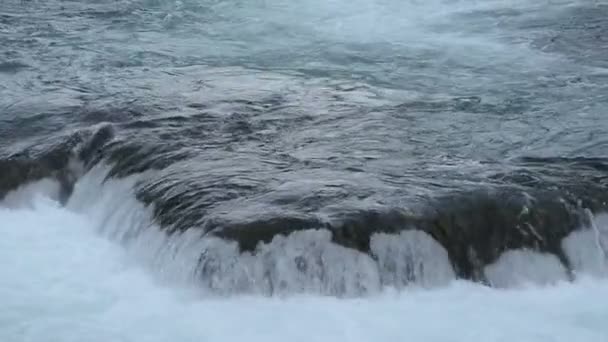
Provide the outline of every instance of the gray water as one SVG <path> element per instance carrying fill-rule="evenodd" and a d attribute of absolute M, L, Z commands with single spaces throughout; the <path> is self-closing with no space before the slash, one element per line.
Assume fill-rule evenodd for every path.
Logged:
<path fill-rule="evenodd" d="M 115 198 L 134 197 L 152 212 L 133 227 L 150 226 L 170 233 L 195 230 L 201 240 L 211 236 L 237 241 L 242 252 L 260 251 L 275 238 L 300 230 L 325 229 L 312 244 L 328 239 L 350 251 L 335 258 L 352 260 L 351 251 L 370 252 L 376 264 L 395 256 L 374 244 L 379 233 L 399 234 L 405 228 L 422 229 L 445 248 L 457 275 L 492 284 L 483 268 L 511 249 L 528 248 L 556 255 L 567 270 L 574 263 L 561 242 L 572 231 L 593 226 L 591 216 L 605 211 L 608 198 L 608 137 L 608 3 L 601 1 L 415 1 L 411 0 L 259 1 L 27 1 L 1 0 L 0 13 L 0 197 L 28 182 L 47 177 L 59 179 L 62 189 L 59 201 L 66 204 L 77 181 L 96 165 L 109 165 L 107 178 L 137 177 Z M 202 247 L 200 260 L 191 262 L 207 283 L 209 274 L 224 274 L 226 258 L 212 257 Z M 408 283 L 419 274 L 404 266 L 404 275 L 379 277 L 389 285 Z M 313 262 L 289 256 L 289 260 L 306 275 Z M 319 262 L 323 280 L 330 267 L 325 259 Z M 383 267 L 394 273 L 396 268 L 387 260 Z M 342 293 L 344 289 L 323 289 L 319 292 Z"/>

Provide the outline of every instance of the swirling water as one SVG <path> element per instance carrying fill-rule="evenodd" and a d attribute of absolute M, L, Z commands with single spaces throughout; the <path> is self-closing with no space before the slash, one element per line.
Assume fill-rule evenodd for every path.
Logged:
<path fill-rule="evenodd" d="M 608 119 L 608 4 L 603 1 L 356 0 L 352 1 L 212 0 L 39 1 L 5 0 L 0 3 L 0 254 L 7 265 L 0 270 L 0 337 L 1 341 L 96 340 L 138 341 L 259 340 L 387 340 L 604 341 L 608 335 L 601 298 L 606 295 L 608 224 L 603 215 L 608 203 Z M 466 282 L 458 278 L 472 279 L 494 288 Z"/>

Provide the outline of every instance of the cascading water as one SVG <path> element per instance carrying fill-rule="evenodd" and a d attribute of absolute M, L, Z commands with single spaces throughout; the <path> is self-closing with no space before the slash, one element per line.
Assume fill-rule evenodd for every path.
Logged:
<path fill-rule="evenodd" d="M 266 0 L 260 1 L 159 0 L 6 1 L 0 3 L 0 261 L 0 341 L 227 341 L 246 340 L 391 341 L 607 341 L 605 297 L 608 293 L 608 247 L 607 70 L 608 5 L 602 1 L 565 0 L 536 3 L 525 1 Z"/>
<path fill-rule="evenodd" d="M 109 181 L 100 185 L 105 170 L 101 168 L 83 176 L 66 208 L 53 199 L 48 182 L 40 182 L 21 189 L 4 200 L 0 209 L 3 237 L 0 241 L 0 258 L 5 261 L 0 271 L 0 298 L 4 306 L 0 313 L 0 338 L 4 341 L 133 341 L 264 340 L 377 340 L 410 339 L 446 341 L 482 338 L 489 341 L 515 340 L 524 341 L 568 341 L 575 339 L 603 341 L 607 333 L 603 319 L 606 311 L 601 299 L 608 294 L 604 264 L 599 268 L 600 252 L 589 247 L 598 242 L 590 231 L 573 233 L 566 241 L 573 264 L 584 273 L 574 283 L 566 282 L 563 268 L 550 257 L 524 251 L 505 254 L 490 273 L 498 286 L 517 285 L 516 289 L 500 290 L 464 281 L 455 281 L 444 250 L 423 233 L 408 232 L 396 237 L 378 234 L 373 243 L 378 262 L 360 253 L 330 245 L 324 232 L 304 232 L 276 240 L 261 248 L 258 256 L 238 255 L 231 244 L 186 233 L 169 239 L 149 221 L 150 213 L 125 192 L 133 180 Z M 216 256 L 216 271 L 206 280 L 196 269 L 200 250 L 208 250 Z M 338 291 L 343 294 L 358 294 L 363 290 L 369 291 L 362 299 L 323 297 L 314 293 Z M 419 286 L 434 285 L 434 290 L 412 285 L 395 292 L 395 287 L 379 290 L 383 283 L 399 284 L 410 283 L 413 278 Z M 249 295 L 257 293 L 267 294 L 269 282 L 274 280 L 277 293 L 289 294 L 281 299 Z M 311 266 L 307 275 L 290 265 L 295 260 L 322 262 Z M 8 205 L 10 200 L 27 194 L 28 200 Z M 605 216 L 596 219 L 598 228 L 605 227 Z"/>

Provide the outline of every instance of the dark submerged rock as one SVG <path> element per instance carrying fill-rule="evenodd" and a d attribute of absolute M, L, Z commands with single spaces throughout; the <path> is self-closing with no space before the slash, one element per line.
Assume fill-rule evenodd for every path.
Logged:
<path fill-rule="evenodd" d="M 398 233 L 409 228 L 425 231 L 444 247 L 458 276 L 467 279 L 485 282 L 483 271 L 485 266 L 496 261 L 503 252 L 513 249 L 528 249 L 556 255 L 566 268 L 570 268 L 569 262 L 561 246 L 562 240 L 575 230 L 588 228 L 590 223 L 587 209 L 581 206 L 582 202 L 573 197 L 565 198 L 555 191 L 539 192 L 532 196 L 517 189 L 503 189 L 462 193 L 433 200 L 429 204 L 429 209 L 425 212 L 413 214 L 400 209 L 364 210 L 350 212 L 333 221 L 327 222 L 312 218 L 279 217 L 240 223 L 215 223 L 212 235 L 237 241 L 242 251 L 255 252 L 259 243 L 268 243 L 275 236 L 306 229 L 329 229 L 332 234 L 332 242 L 370 254 L 370 237 L 377 233 Z"/>
<path fill-rule="evenodd" d="M 441 195 L 426 197 L 426 201 L 415 209 L 384 205 L 371 208 L 354 209 L 338 205 L 333 201 L 349 198 L 348 188 L 309 194 L 305 192 L 300 196 L 275 197 L 269 185 L 220 172 L 211 174 L 202 182 L 195 173 L 183 173 L 179 168 L 167 171 L 168 167 L 188 158 L 188 151 L 181 152 L 178 146 L 145 146 L 114 140 L 114 128 L 106 124 L 93 132 L 75 134 L 41 151 L 32 148 L 0 160 L 0 198 L 24 183 L 48 177 L 56 178 L 61 184 L 61 200 L 67 201 L 78 176 L 70 166 L 70 160 L 77 159 L 88 168 L 103 160 L 109 161 L 113 166 L 108 177 L 121 177 L 153 169 L 164 172 L 157 181 L 140 184 L 136 192 L 137 198 L 147 204 L 153 204 L 155 218 L 168 234 L 189 229 L 200 229 L 202 233 L 238 242 L 241 251 L 255 252 L 261 243 L 269 243 L 276 236 L 309 229 L 326 229 L 331 232 L 333 243 L 375 256 L 370 250 L 370 238 L 377 233 L 397 234 L 403 230 L 414 229 L 426 232 L 445 248 L 458 277 L 485 282 L 484 267 L 494 262 L 507 250 L 525 248 L 556 255 L 565 267 L 570 267 L 561 245 L 562 241 L 572 231 L 589 227 L 589 214 L 608 210 L 608 162 L 601 158 L 523 158 L 519 161 L 524 168 L 489 177 L 496 182 L 473 190 L 461 191 L 450 190 Z M 228 219 L 224 214 L 232 209 L 258 202 L 266 203 L 279 210 Z M 319 215 L 330 203 L 333 208 L 328 215 Z"/>
<path fill-rule="evenodd" d="M 57 180 L 60 185 L 60 202 L 65 203 L 71 194 L 75 183 L 79 175 L 76 173 L 85 171 L 75 169 L 71 162 L 78 162 L 90 166 L 102 158 L 101 152 L 104 146 L 115 137 L 112 125 L 104 125 L 93 131 L 82 131 L 60 139 L 56 142 L 40 148 L 35 144 L 19 153 L 11 155 L 4 159 L 0 159 L 0 200 L 8 193 L 27 183 L 45 178 L 51 178 Z"/>

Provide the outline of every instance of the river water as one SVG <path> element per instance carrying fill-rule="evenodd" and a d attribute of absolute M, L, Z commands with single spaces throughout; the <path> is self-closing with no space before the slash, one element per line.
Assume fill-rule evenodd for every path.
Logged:
<path fill-rule="evenodd" d="M 5 341 L 182 341 L 254 339 L 372 340 L 605 341 L 608 333 L 601 320 L 608 314 L 599 301 L 607 292 L 608 212 L 608 5 L 605 1 L 383 0 L 249 0 L 91 0 L 69 1 L 3 0 L 0 4 L 0 223 L 2 268 L 0 280 L 0 340 Z"/>

